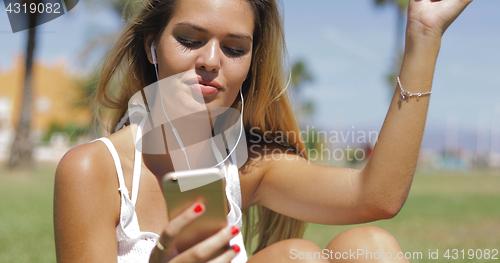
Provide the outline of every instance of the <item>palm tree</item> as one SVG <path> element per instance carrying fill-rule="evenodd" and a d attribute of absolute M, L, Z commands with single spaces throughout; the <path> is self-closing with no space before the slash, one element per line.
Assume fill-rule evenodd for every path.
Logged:
<path fill-rule="evenodd" d="M 392 90 L 399 74 L 400 69 L 402 61 L 404 50 L 404 41 L 405 25 L 406 11 L 408 7 L 409 0 L 375 0 L 375 5 L 380 7 L 388 5 L 396 6 L 397 10 L 397 16 L 396 35 L 395 42 L 396 54 L 395 59 L 392 70 L 387 76 L 387 80 Z"/>
<path fill-rule="evenodd" d="M 304 84 L 314 81 L 314 78 L 305 61 L 300 58 L 292 63 L 290 84 L 291 88 L 290 92 L 295 105 L 294 109 L 299 121 L 299 126 L 302 130 L 306 129 L 304 125 L 302 118 L 312 117 L 315 109 L 313 100 L 304 98 L 303 93 Z M 321 138 L 319 138 L 317 130 L 311 130 L 307 129 L 309 132 L 305 134 L 303 139 L 307 150 L 317 149 L 319 153 L 319 147 L 321 144 Z M 309 156 L 314 159 L 319 156 Z"/>
<path fill-rule="evenodd" d="M 296 113 L 299 117 L 310 117 L 314 112 L 314 103 L 310 100 L 305 99 L 302 95 L 304 84 L 313 81 L 313 77 L 306 63 L 302 59 L 298 59 L 292 63 L 291 72 L 291 94 L 293 99 L 297 105 L 296 109 Z"/>
<path fill-rule="evenodd" d="M 102 116 L 103 109 L 99 107 L 96 101 L 96 96 L 100 70 L 95 70 L 89 75 L 77 81 L 79 94 L 73 102 L 73 106 L 76 108 L 88 111 L 93 115 L 98 117 Z M 95 118 L 83 126 L 79 127 L 79 131 L 76 136 L 83 135 L 87 135 L 91 138 L 97 138 L 102 136 L 100 128 L 101 122 L 100 118 Z"/>
<path fill-rule="evenodd" d="M 22 101 L 19 122 L 16 129 L 15 139 L 12 145 L 10 158 L 8 164 L 9 168 L 22 167 L 27 167 L 32 166 L 33 162 L 32 152 L 33 152 L 33 143 L 30 138 L 31 130 L 33 95 L 32 76 L 33 78 L 33 62 L 36 43 L 37 22 L 39 18 L 39 14 L 36 12 L 34 13 L 28 12 L 27 17 L 29 28 L 26 49 L 25 72 L 22 96 Z M 23 2 L 27 4 L 35 3 L 36 4 L 42 3 L 42 0 L 24 0 Z"/>
<path fill-rule="evenodd" d="M 302 85 L 303 84 L 307 82 L 311 82 L 313 79 L 312 75 L 309 70 L 307 65 L 302 59 L 298 59 L 293 63 L 291 71 L 291 80 L 292 88 L 296 89 L 300 89 Z"/>

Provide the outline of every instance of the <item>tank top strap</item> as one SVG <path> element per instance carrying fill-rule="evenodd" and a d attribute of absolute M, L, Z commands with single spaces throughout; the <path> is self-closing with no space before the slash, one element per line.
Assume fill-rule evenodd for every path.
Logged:
<path fill-rule="evenodd" d="M 107 138 L 106 137 L 102 137 L 97 139 L 91 142 L 98 141 L 102 141 L 107 147 L 111 154 L 114 161 L 119 183 L 119 187 L 118 190 L 122 193 L 126 195 L 128 198 L 128 190 L 126 187 L 124 180 L 123 172 L 120 160 L 117 152 L 112 142 Z"/>
<path fill-rule="evenodd" d="M 242 203 L 241 188 L 239 176 L 239 170 L 237 160 L 236 153 L 229 155 L 229 164 L 228 169 L 232 175 L 231 177 L 234 196 L 235 202 L 237 203 L 239 208 L 243 207 L 242 206 Z M 232 149 L 236 147 L 235 142 L 229 141 L 228 144 L 230 149 Z"/>
<path fill-rule="evenodd" d="M 133 178 L 132 187 L 131 192 L 132 190 L 131 200 L 134 205 L 136 204 L 138 195 L 140 179 L 141 175 L 142 159 L 142 139 L 143 133 L 142 135 L 143 128 L 147 119 L 148 118 L 143 118 L 137 129 L 137 132 L 135 138 L 135 144 L 134 146 L 135 150 L 134 159 Z M 137 149 L 139 148 L 139 143 L 140 145 L 141 150 Z"/>
<path fill-rule="evenodd" d="M 134 164 L 133 174 L 132 191 L 131 200 L 134 205 L 136 204 L 138 195 L 140 179 L 141 175 L 142 154 L 137 148 L 135 149 Z"/>
<path fill-rule="evenodd" d="M 231 154 L 228 159 L 228 165 L 226 169 L 226 178 L 228 198 L 230 200 L 230 204 L 232 208 L 230 214 L 233 214 L 228 216 L 228 223 L 238 226 L 240 228 L 242 228 L 242 213 L 241 209 L 242 203 L 241 188 L 240 184 L 238 167 L 237 165 L 236 154 Z M 243 251 L 246 251 L 242 233 L 240 233 L 229 241 L 231 245 L 238 244 Z M 231 263 L 241 263 L 249 261 L 246 253 L 239 253 L 236 257 L 231 260 Z M 234 146 L 229 141 L 229 147 L 231 150 Z"/>
<path fill-rule="evenodd" d="M 230 156 L 229 161 L 228 171 L 230 175 L 230 179 L 232 182 L 231 186 L 233 191 L 233 197 L 239 208 L 241 208 L 242 204 L 241 188 L 240 184 L 239 175 L 239 170 L 237 165 L 236 156 L 235 154 Z"/>

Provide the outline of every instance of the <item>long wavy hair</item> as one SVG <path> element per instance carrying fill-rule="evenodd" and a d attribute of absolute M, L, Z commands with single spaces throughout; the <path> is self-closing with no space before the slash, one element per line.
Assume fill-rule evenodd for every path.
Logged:
<path fill-rule="evenodd" d="M 270 139 L 274 140 L 279 136 L 291 134 L 299 134 L 298 126 L 288 100 L 286 91 L 288 76 L 286 72 L 287 58 L 284 37 L 283 21 L 279 11 L 277 0 L 247 0 L 254 12 L 255 24 L 252 60 L 247 79 L 243 83 L 242 89 L 245 102 L 243 121 L 246 133 L 253 127 L 253 132 L 258 131 Z M 99 79 L 97 93 L 97 101 L 102 105 L 115 111 L 111 118 L 109 127 L 111 132 L 126 112 L 129 99 L 140 90 L 156 81 L 155 68 L 148 60 L 144 45 L 145 41 L 145 36 L 152 35 L 158 40 L 169 21 L 175 9 L 176 0 L 144 0 L 144 6 L 128 24 L 116 43 L 104 61 L 103 68 Z M 257 246 L 252 254 L 278 241 L 293 238 L 301 238 L 306 228 L 305 222 L 282 215 L 262 206 L 255 206 L 244 211 L 244 230 L 246 247 L 251 251 L 251 241 L 257 236 Z M 295 136 L 286 138 L 286 143 L 307 159 L 303 142 Z M 232 107 L 241 111 L 241 100 L 238 96 Z"/>

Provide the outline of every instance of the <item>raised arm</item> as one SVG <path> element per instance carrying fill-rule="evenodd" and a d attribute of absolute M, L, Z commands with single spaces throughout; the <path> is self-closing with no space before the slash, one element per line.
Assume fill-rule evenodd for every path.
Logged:
<path fill-rule="evenodd" d="M 400 101 L 401 88 L 397 86 L 385 120 L 373 152 L 364 169 L 358 170 L 311 165 L 297 157 L 292 161 L 288 154 L 282 154 L 281 157 L 275 156 L 265 173 L 255 194 L 255 202 L 281 213 L 306 221 L 327 224 L 343 224 L 358 223 L 393 217 L 398 213 L 407 198 L 415 172 L 424 130 L 430 96 L 423 96 L 418 99 L 414 96 L 407 100 Z M 413 93 L 424 93 L 431 90 L 433 75 L 442 35 L 447 28 L 472 0 L 410 0 L 408 14 L 405 52 L 400 77 L 404 90 Z"/>
<path fill-rule="evenodd" d="M 400 102 L 401 88 L 398 84 L 396 89 L 388 112 L 372 155 L 367 164 L 360 174 L 361 189 L 365 193 L 367 200 L 377 207 L 381 206 L 391 215 L 397 214 L 403 205 L 408 195 L 416 168 L 425 126 L 430 96 L 415 96 Z M 411 0 L 409 4 L 405 52 L 400 75 L 400 79 L 403 89 L 412 93 L 425 93 L 431 90 L 434 71 L 442 35 L 447 28 L 472 0 L 445 0 L 441 1 L 421 0 Z"/>

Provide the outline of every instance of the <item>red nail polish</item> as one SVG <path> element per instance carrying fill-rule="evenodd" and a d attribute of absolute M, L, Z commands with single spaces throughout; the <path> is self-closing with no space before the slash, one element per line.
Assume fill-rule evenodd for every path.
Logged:
<path fill-rule="evenodd" d="M 238 233 L 239 231 L 239 229 L 237 227 L 233 226 L 231 228 L 231 233 L 234 235 Z M 239 251 L 239 248 L 238 249 Z"/>
<path fill-rule="evenodd" d="M 202 211 L 202 209 L 201 205 L 197 205 L 194 209 L 195 212 L 197 213 Z"/>
<path fill-rule="evenodd" d="M 233 250 L 237 253 L 240 251 L 240 247 L 239 246 L 235 244 L 235 245 L 232 246 Z"/>

